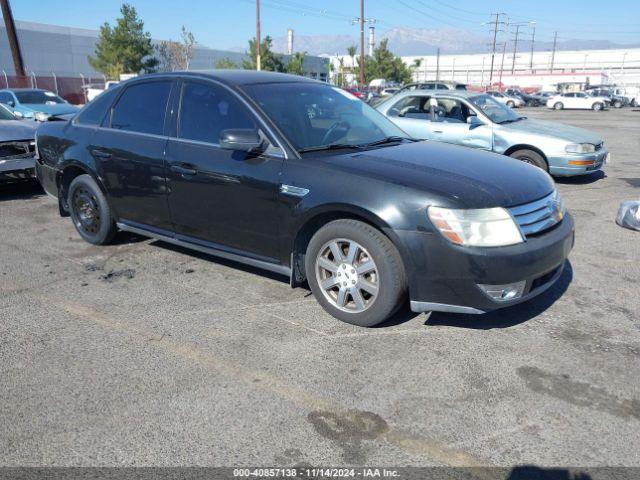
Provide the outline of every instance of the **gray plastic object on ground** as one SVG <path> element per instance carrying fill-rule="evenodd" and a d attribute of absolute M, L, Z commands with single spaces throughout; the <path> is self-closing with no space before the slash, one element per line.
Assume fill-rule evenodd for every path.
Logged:
<path fill-rule="evenodd" d="M 640 201 L 626 201 L 621 203 L 616 220 L 617 224 L 623 227 L 635 230 L 640 231 Z"/>

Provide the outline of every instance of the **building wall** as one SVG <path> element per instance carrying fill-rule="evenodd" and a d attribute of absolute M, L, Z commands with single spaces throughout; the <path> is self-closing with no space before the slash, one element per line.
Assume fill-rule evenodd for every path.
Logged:
<path fill-rule="evenodd" d="M 26 22 L 16 22 L 17 31 L 25 64 L 28 74 L 47 75 L 54 73 L 58 76 L 101 76 L 90 65 L 87 59 L 89 55 L 94 55 L 95 45 L 98 40 L 98 31 Z M 244 53 L 219 50 L 197 46 L 189 69 L 212 69 L 217 60 L 228 58 L 241 68 L 242 61 L 248 57 Z M 326 81 L 328 73 L 328 60 L 320 57 L 307 56 L 304 63 L 305 75 Z M 1 24 L 0 29 L 0 75 L 4 71 L 10 75 L 14 73 L 13 63 L 5 28 Z M 287 62 L 289 57 L 284 54 L 284 61 Z"/>
<path fill-rule="evenodd" d="M 591 84 L 596 84 L 596 78 L 606 77 L 609 82 L 624 85 L 640 85 L 640 48 L 630 49 L 572 51 L 557 51 L 553 63 L 553 71 L 551 71 L 552 52 L 533 52 L 533 70 L 530 51 L 516 53 L 514 66 L 513 52 L 505 52 L 502 83 L 506 85 L 518 85 L 522 87 L 533 87 L 566 81 L 584 81 L 588 76 Z M 421 67 L 413 68 L 415 81 L 434 80 L 437 76 L 442 80 L 451 80 L 476 85 L 488 85 L 490 77 L 491 54 L 474 54 L 472 55 L 441 55 L 438 69 L 436 56 L 407 56 L 401 58 L 409 67 L 413 66 L 415 59 L 421 59 Z M 500 72 L 503 64 L 501 51 L 495 55 L 491 83 L 500 82 Z"/>

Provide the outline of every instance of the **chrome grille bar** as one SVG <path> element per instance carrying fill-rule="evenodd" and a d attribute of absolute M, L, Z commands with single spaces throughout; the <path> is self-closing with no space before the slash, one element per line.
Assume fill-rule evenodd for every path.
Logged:
<path fill-rule="evenodd" d="M 522 232 L 525 237 L 539 233 L 557 224 L 561 219 L 559 219 L 554 209 L 556 200 L 556 193 L 554 192 L 539 200 L 526 204 L 514 207 L 508 209 L 518 224 Z"/>

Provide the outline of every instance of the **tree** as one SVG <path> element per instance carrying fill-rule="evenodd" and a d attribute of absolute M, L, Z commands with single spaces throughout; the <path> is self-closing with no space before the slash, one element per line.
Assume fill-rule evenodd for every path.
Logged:
<path fill-rule="evenodd" d="M 422 64 L 423 59 L 421 58 L 415 58 L 411 67 L 416 76 L 416 80 L 417 80 L 419 75 L 418 72 Z"/>
<path fill-rule="evenodd" d="M 286 66 L 286 72 L 291 74 L 300 75 L 304 75 L 304 63 L 306 52 L 297 52 L 290 57 L 289 61 Z"/>
<path fill-rule="evenodd" d="M 192 59 L 195 45 L 195 36 L 182 25 L 181 34 L 181 42 L 173 41 L 162 41 L 156 48 L 158 53 L 160 64 L 160 70 L 165 71 L 188 70 L 191 59 Z"/>
<path fill-rule="evenodd" d="M 351 60 L 351 71 L 353 74 L 356 70 L 356 62 L 355 58 L 357 51 L 357 47 L 356 45 L 352 45 L 347 48 L 347 52 Z"/>
<path fill-rule="evenodd" d="M 261 69 L 267 71 L 283 72 L 285 69 L 281 55 L 276 54 L 271 50 L 272 46 L 272 40 L 270 36 L 266 36 L 260 44 L 261 64 Z M 256 41 L 254 37 L 253 39 L 249 40 L 249 52 L 247 52 L 249 59 L 243 61 L 243 68 L 256 70 L 256 64 L 257 66 Z"/>
<path fill-rule="evenodd" d="M 99 40 L 95 48 L 95 57 L 88 56 L 88 61 L 93 68 L 103 73 L 111 79 L 118 79 L 120 74 L 127 73 L 154 72 L 158 61 L 153 55 L 154 51 L 149 33 L 144 31 L 144 23 L 138 17 L 134 6 L 124 3 L 120 10 L 122 17 L 117 19 L 114 27 L 105 22 L 100 28 Z"/>
<path fill-rule="evenodd" d="M 381 78 L 394 81 L 401 83 L 409 83 L 412 78 L 411 71 L 400 57 L 395 56 L 388 48 L 388 39 L 383 39 L 373 53 L 373 57 L 366 57 L 365 62 L 365 67 L 366 83 L 370 82 L 373 78 Z"/>
<path fill-rule="evenodd" d="M 239 67 L 231 60 L 227 57 L 224 57 L 226 58 L 218 59 L 214 64 L 214 68 L 217 69 L 235 69 Z"/>

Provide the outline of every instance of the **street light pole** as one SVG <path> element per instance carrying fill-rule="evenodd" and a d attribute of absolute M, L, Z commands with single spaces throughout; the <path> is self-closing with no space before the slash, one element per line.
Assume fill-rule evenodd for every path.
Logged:
<path fill-rule="evenodd" d="M 0 4 L 5 24 L 5 26 L 12 55 L 16 76 L 25 77 L 26 75 L 21 50 L 16 31 L 13 15 L 9 4 L 9 0 L 0 0 Z"/>
<path fill-rule="evenodd" d="M 532 22 L 532 33 L 531 46 L 530 67 L 531 72 L 533 72 L 533 64 L 534 50 L 535 36 L 536 22 Z"/>
<path fill-rule="evenodd" d="M 364 4 L 364 0 L 360 0 L 360 58 L 359 75 L 359 79 L 361 87 L 364 86 L 365 82 L 365 29 Z"/>
<path fill-rule="evenodd" d="M 256 68 L 259 72 L 261 69 L 261 43 L 260 20 L 260 0 L 256 0 Z"/>

